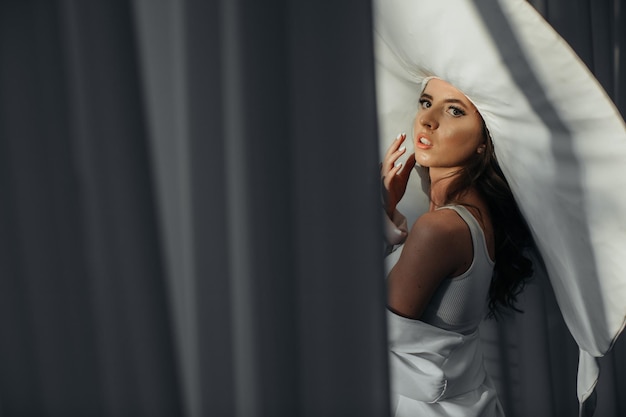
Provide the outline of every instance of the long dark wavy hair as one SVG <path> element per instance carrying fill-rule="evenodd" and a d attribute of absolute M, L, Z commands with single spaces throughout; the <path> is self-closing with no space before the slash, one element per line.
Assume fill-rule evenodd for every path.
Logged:
<path fill-rule="evenodd" d="M 505 309 L 510 308 L 520 312 L 516 306 L 517 298 L 533 273 L 532 261 L 525 254 L 526 250 L 532 247 L 533 243 L 532 237 L 527 224 L 520 212 L 510 188 L 497 161 L 492 141 L 487 128 L 483 120 L 483 133 L 485 150 L 455 174 L 446 194 L 445 204 L 453 204 L 458 203 L 457 199 L 463 195 L 470 187 L 474 186 L 487 203 L 494 230 L 495 240 L 495 265 L 489 292 L 489 312 L 488 316 L 497 318 Z"/>

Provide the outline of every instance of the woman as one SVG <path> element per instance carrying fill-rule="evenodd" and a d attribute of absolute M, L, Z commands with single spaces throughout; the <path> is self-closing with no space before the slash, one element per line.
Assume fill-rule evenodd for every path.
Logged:
<path fill-rule="evenodd" d="M 500 415 L 501 411 L 494 391 L 483 369 L 477 337 L 478 326 L 487 313 L 496 314 L 498 307 L 513 307 L 517 295 L 532 272 L 530 261 L 522 253 L 531 242 L 530 233 L 518 210 L 510 190 L 496 162 L 492 144 L 480 114 L 470 100 L 452 85 L 438 78 L 432 78 L 425 81 L 413 127 L 413 144 L 416 152 L 409 156 L 404 167 L 398 160 L 406 151 L 404 134 L 399 136 L 388 150 L 381 168 L 385 193 L 385 210 L 389 218 L 395 220 L 398 232 L 394 236 L 406 236 L 400 255 L 388 276 L 388 303 L 390 314 L 392 353 L 398 360 L 393 368 L 395 380 L 401 380 L 401 387 L 396 386 L 399 397 L 395 415 Z M 403 227 L 405 220 L 395 209 L 406 189 L 409 176 L 416 162 L 428 171 L 430 186 L 430 207 L 428 212 L 419 217 L 407 236 Z M 414 342 L 425 339 L 426 331 L 431 331 L 435 343 L 451 340 L 448 353 L 443 354 L 440 347 L 431 349 L 430 355 L 437 355 L 444 361 L 418 364 L 403 357 L 403 344 L 411 340 L 406 336 L 417 332 Z M 424 375 L 424 367 L 436 367 L 434 391 L 426 395 L 409 380 L 413 378 L 428 380 Z M 452 364 L 458 373 L 452 377 L 448 367 Z"/>
<path fill-rule="evenodd" d="M 421 167 L 427 168 L 430 179 L 430 211 L 417 220 L 404 246 L 411 249 L 404 252 L 389 275 L 389 306 L 395 312 L 406 317 L 419 319 L 435 291 L 444 279 L 458 276 L 466 272 L 474 256 L 470 231 L 460 213 L 469 213 L 479 224 L 486 243 L 488 262 L 500 257 L 504 260 L 496 264 L 497 279 L 493 280 L 490 303 L 491 313 L 495 313 L 498 305 L 514 307 L 515 296 L 523 284 L 523 279 L 531 274 L 530 262 L 521 252 L 530 242 L 530 234 L 496 161 L 492 144 L 480 115 L 472 103 L 457 89 L 445 81 L 436 78 L 429 80 L 420 99 L 420 107 L 415 119 L 413 138 L 415 153 L 409 157 L 405 168 L 395 162 L 407 151 L 401 146 L 407 135 L 400 135 L 389 149 L 382 167 L 383 181 L 386 193 L 385 211 L 393 219 L 396 207 L 404 193 L 411 170 L 417 161 Z M 418 286 L 421 291 L 410 291 Z M 453 210 L 438 210 L 446 207 Z"/>
<path fill-rule="evenodd" d="M 507 181 L 532 235 L 543 264 L 537 270 L 547 275 L 566 325 L 580 349 L 576 383 L 581 415 L 591 415 L 594 407 L 594 394 L 599 375 L 598 359 L 608 352 L 626 325 L 626 192 L 626 124 L 604 90 L 568 45 L 525 0 L 373 0 L 377 106 L 380 138 L 392 137 L 396 132 L 409 129 L 414 115 L 407 111 L 417 103 L 426 79 L 431 79 L 426 88 L 435 87 L 433 75 L 450 83 L 467 97 L 480 113 Z M 434 312 L 447 311 L 443 292 L 449 293 L 453 281 L 439 273 L 426 277 L 398 274 L 416 263 L 415 252 L 405 249 L 390 277 L 389 337 L 391 348 L 392 383 L 398 410 L 417 409 L 414 415 L 465 415 L 494 415 L 493 396 L 487 378 L 469 364 L 482 363 L 474 333 L 464 334 L 428 324 Z M 459 174 L 452 182 L 436 175 L 442 167 L 431 167 L 432 187 L 429 194 L 434 205 L 460 205 L 466 208 L 484 232 L 489 246 L 490 226 L 494 229 L 496 272 L 490 298 L 492 310 L 520 288 L 502 278 L 510 274 L 499 270 L 510 265 L 513 273 L 517 265 L 504 260 L 499 245 L 500 228 L 514 223 L 501 216 L 495 209 L 511 202 L 510 195 L 499 205 L 491 194 L 481 191 L 481 181 Z M 413 161 L 409 158 L 405 168 L 393 168 L 401 141 L 383 145 L 383 153 L 391 146 L 383 169 L 390 192 L 389 214 L 401 195 Z M 456 221 L 449 208 L 431 211 L 418 221 L 406 245 L 420 243 L 419 226 L 424 223 L 432 228 L 433 218 L 447 216 Z M 418 199 L 413 199 L 413 186 L 408 189 L 400 206 L 408 213 L 427 211 Z M 434 152 L 438 138 L 435 134 L 430 150 L 417 148 L 417 161 L 426 165 L 430 162 L 419 159 Z M 530 381 L 522 395 L 551 397 Z M 552 357 L 546 354 L 542 361 L 535 361 L 527 375 L 545 375 L 540 367 Z M 422 256 L 425 262 L 438 262 L 447 250 L 441 249 L 433 256 Z M 466 397 L 467 407 L 461 407 L 459 394 L 472 392 L 475 402 Z M 435 101 L 423 102 L 420 111 L 436 109 Z M 484 141 L 486 156 L 491 159 L 490 141 Z M 473 152 L 464 169 L 479 159 Z M 404 232 L 397 228 L 391 236 L 402 237 Z M 435 401 L 434 405 L 422 410 L 419 405 Z M 418 123 L 416 133 L 429 131 Z M 514 244 L 508 256 L 518 255 Z M 472 328 L 470 320 L 458 328 Z M 523 398 L 529 405 L 539 398 Z M 520 411 L 521 403 L 507 405 Z M 558 384 L 570 375 L 557 376 Z M 527 415 L 536 415 L 529 406 Z M 527 336 L 522 343 L 533 343 Z"/>
<path fill-rule="evenodd" d="M 426 88 L 434 87 L 433 75 L 450 83 L 467 97 L 480 113 L 506 179 L 529 228 L 542 262 L 540 270 L 549 280 L 564 320 L 580 350 L 576 384 L 580 415 L 591 415 L 595 406 L 594 393 L 600 372 L 597 358 L 607 354 L 626 325 L 626 195 L 621 190 L 626 189 L 626 124 L 589 69 L 526 0 L 480 0 L 463 2 L 456 0 L 373 0 L 376 69 L 376 98 L 382 154 L 387 153 L 383 169 L 390 190 L 388 212 L 398 219 L 392 211 L 404 189 L 413 161 L 409 157 L 404 168 L 393 168 L 401 143 L 384 143 L 398 131 L 408 131 L 415 116 L 406 110 L 416 106 L 426 80 L 431 79 Z M 419 218 L 390 277 L 390 309 L 388 314 L 392 392 L 397 415 L 498 415 L 497 399 L 484 372 L 476 332 L 468 333 L 473 321 L 456 322 L 440 312 L 458 312 L 447 306 L 469 306 L 468 299 L 446 303 L 456 282 L 447 277 L 462 269 L 462 251 L 454 250 L 456 270 L 437 270 L 441 256 L 450 256 L 445 248 L 428 252 L 407 251 L 408 245 L 419 245 L 421 230 L 432 231 L 434 219 L 447 216 L 458 222 L 449 208 L 430 211 L 420 218 L 424 208 L 411 192 L 419 187 L 410 186 L 400 206 L 409 218 Z M 461 174 L 448 184 L 431 165 L 432 189 L 429 194 L 435 210 L 437 205 L 465 206 L 487 238 L 486 262 L 493 254 L 496 271 L 490 296 L 491 311 L 503 301 L 510 305 L 519 286 L 500 278 L 510 275 L 500 269 L 510 265 L 516 269 L 499 250 L 500 226 L 519 223 L 500 218 L 494 198 L 480 191 L 480 182 Z M 550 395 L 527 379 L 519 400 L 506 406 L 535 415 L 531 404 Z M 525 378 L 549 374 L 542 369 L 551 355 L 546 354 L 543 361 L 533 362 Z M 438 137 L 430 137 L 433 148 L 416 150 L 418 163 L 429 164 L 420 158 L 434 153 Z M 435 262 L 430 275 L 415 267 L 418 254 L 427 262 Z M 434 102 L 423 102 L 420 111 L 435 109 Z M 514 342 L 517 349 L 531 338 L 525 337 Z M 403 237 L 404 231 L 395 227 L 393 238 Z M 491 154 L 491 143 L 486 140 L 484 152 Z M 416 133 L 429 131 L 418 123 Z M 488 245 L 493 232 L 495 252 Z M 456 245 L 468 240 L 464 239 L 449 239 Z M 454 188 L 465 178 L 468 182 L 459 188 Z M 399 274 L 404 270 L 423 275 Z M 524 268 L 525 262 L 521 259 L 517 266 Z"/>

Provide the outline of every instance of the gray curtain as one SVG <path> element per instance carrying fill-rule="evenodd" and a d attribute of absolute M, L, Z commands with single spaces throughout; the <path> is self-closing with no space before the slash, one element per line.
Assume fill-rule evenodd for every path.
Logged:
<path fill-rule="evenodd" d="M 163 266 L 146 131 L 133 32 L 133 19 L 128 5 L 121 2 L 98 2 L 4 1 L 0 3 L 0 353 L 0 416 L 177 415 L 182 407 Z"/>
<path fill-rule="evenodd" d="M 0 244 L 0 415 L 5 416 L 378 416 L 388 414 L 386 355 L 375 106 L 369 4 L 361 2 L 255 1 L 41 1 L 1 1 L 0 6 L 0 178 L 1 189 Z"/>
<path fill-rule="evenodd" d="M 384 303 L 380 246 L 377 148 L 370 9 L 368 3 L 341 1 L 331 3 L 270 1 L 176 2 L 139 0 L 135 3 L 150 118 L 152 147 L 159 194 L 173 316 L 188 415 L 288 416 L 297 415 L 386 415 L 388 407 Z"/>
<path fill-rule="evenodd" d="M 378 152 L 371 37 L 371 13 L 368 1 L 140 0 L 130 1 L 0 0 L 0 416 L 383 416 L 389 413 L 379 208 Z M 536 278 L 523 296 L 525 314 L 486 324 L 484 331 L 489 366 L 510 416 L 576 416 L 575 380 L 577 349 L 563 323 L 546 279 Z M 624 54 L 614 48 L 625 44 L 623 9 L 618 1 L 545 1 L 533 3 L 575 47 L 624 113 L 626 102 Z M 602 363 L 597 416 L 625 416 L 626 405 L 618 390 L 626 380 L 626 348 L 621 339 Z"/>

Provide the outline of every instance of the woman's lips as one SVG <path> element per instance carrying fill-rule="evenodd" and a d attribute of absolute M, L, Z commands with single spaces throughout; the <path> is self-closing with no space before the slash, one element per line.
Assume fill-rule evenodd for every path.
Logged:
<path fill-rule="evenodd" d="M 427 137 L 423 136 L 419 136 L 417 139 L 415 146 L 422 149 L 428 149 L 432 147 L 432 143 Z"/>

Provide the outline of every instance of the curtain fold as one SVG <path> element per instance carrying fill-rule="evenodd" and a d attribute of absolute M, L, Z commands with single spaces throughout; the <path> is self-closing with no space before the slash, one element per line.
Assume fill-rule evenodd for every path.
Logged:
<path fill-rule="evenodd" d="M 130 7 L 126 2 L 1 2 L 0 70 L 2 167 L 3 246 L 1 268 L 2 342 L 0 407 L 2 416 L 181 415 L 181 403 L 178 389 L 176 358 L 172 347 L 156 216 L 147 146 Z"/>
<path fill-rule="evenodd" d="M 388 411 L 383 283 L 379 237 L 377 150 L 369 4 L 336 3 L 332 6 L 276 1 L 262 5 L 252 1 L 155 3 L 141 0 L 135 2 L 141 48 L 143 72 L 149 98 L 147 103 L 166 250 L 170 292 L 183 382 L 188 415 L 385 415 Z M 356 159 L 355 168 L 346 169 Z"/>

